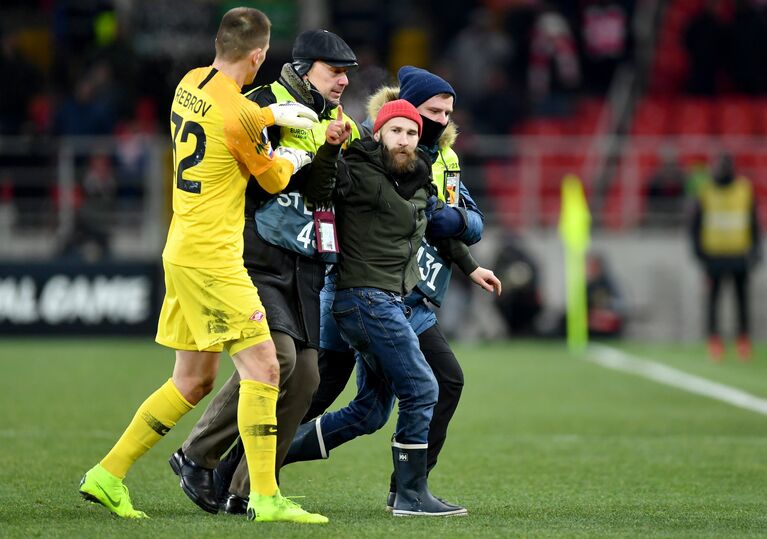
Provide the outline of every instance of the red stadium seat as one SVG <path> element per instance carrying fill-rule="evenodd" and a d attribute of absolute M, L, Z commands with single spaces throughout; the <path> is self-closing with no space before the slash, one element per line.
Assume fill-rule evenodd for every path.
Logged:
<path fill-rule="evenodd" d="M 495 212 L 500 216 L 504 227 L 510 229 L 519 229 L 524 223 L 521 174 L 519 164 L 502 161 L 490 161 L 484 168 L 487 190 L 493 203 Z"/>
<path fill-rule="evenodd" d="M 583 99 L 577 105 L 574 113 L 570 120 L 570 132 L 574 135 L 591 135 L 596 134 L 603 114 L 607 111 L 609 112 L 609 105 L 602 99 Z"/>
<path fill-rule="evenodd" d="M 542 156 L 539 162 L 541 176 L 538 192 L 540 203 L 540 211 L 538 218 L 541 225 L 550 226 L 557 223 L 560 211 L 561 185 L 562 179 L 569 174 L 574 174 L 580 178 L 583 183 L 588 195 L 589 184 L 588 179 L 584 177 L 585 167 L 588 156 L 588 145 L 580 144 L 575 147 L 571 147 L 568 151 Z"/>
<path fill-rule="evenodd" d="M 746 136 L 753 135 L 756 129 L 755 120 L 750 103 L 746 100 L 737 98 L 720 100 L 715 109 L 715 131 L 717 134 L 730 135 L 742 135 Z"/>
<path fill-rule="evenodd" d="M 636 225 L 644 212 L 645 202 L 644 192 L 640 185 L 629 182 L 628 171 L 622 162 L 619 167 L 607 190 L 605 197 L 601 215 L 604 225 L 610 229 L 617 230 L 629 228 Z"/>
<path fill-rule="evenodd" d="M 666 134 L 668 129 L 670 110 L 670 105 L 668 100 L 647 98 L 640 101 L 635 110 L 631 132 L 633 135 L 659 135 Z"/>
<path fill-rule="evenodd" d="M 710 135 L 714 133 L 713 111 L 714 107 L 713 103 L 709 100 L 693 98 L 679 99 L 675 105 L 672 118 L 671 133 L 676 134 L 699 135 Z"/>
<path fill-rule="evenodd" d="M 514 131 L 516 134 L 528 136 L 563 136 L 568 130 L 567 119 L 553 118 L 534 118 L 521 123 Z"/>
<path fill-rule="evenodd" d="M 763 135 L 767 134 L 767 100 L 763 98 L 762 99 L 758 99 L 751 102 L 751 113 L 754 124 L 754 134 L 759 135 Z"/>
<path fill-rule="evenodd" d="M 619 182 L 612 182 L 609 186 L 605 196 L 602 211 L 602 221 L 605 227 L 612 230 L 617 230 L 622 227 L 621 208 L 620 208 L 622 196 L 622 187 Z"/>

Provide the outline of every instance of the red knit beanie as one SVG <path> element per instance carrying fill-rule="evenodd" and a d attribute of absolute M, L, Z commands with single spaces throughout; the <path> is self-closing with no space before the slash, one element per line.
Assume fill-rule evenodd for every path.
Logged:
<path fill-rule="evenodd" d="M 383 125 L 392 118 L 401 117 L 409 119 L 415 122 L 418 126 L 418 135 L 421 136 L 422 126 L 422 118 L 414 106 L 410 103 L 402 99 L 398 99 L 386 103 L 379 111 L 376 117 L 373 129 L 374 133 L 378 132 Z"/>

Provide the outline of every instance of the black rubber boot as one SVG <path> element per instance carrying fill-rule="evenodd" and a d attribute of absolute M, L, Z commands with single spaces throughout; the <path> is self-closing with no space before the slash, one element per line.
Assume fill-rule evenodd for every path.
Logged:
<path fill-rule="evenodd" d="M 324 451 L 324 447 L 319 438 L 320 434 L 316 426 L 320 418 L 310 421 L 299 426 L 295 436 L 292 441 L 287 454 L 283 462 L 283 466 L 296 462 L 324 459 L 328 459 L 328 452 Z"/>
<path fill-rule="evenodd" d="M 426 449 L 417 449 L 405 448 L 394 442 L 392 448 L 393 459 L 397 486 L 396 495 L 392 510 L 393 516 L 452 516 L 467 515 L 467 510 L 463 507 L 445 503 L 433 496 L 428 488 L 426 474 Z"/>
<path fill-rule="evenodd" d="M 391 491 L 387 494 L 386 509 L 387 511 L 391 512 L 394 506 L 396 498 L 396 486 L 395 490 Z M 468 512 L 465 508 L 459 505 L 450 503 L 443 499 L 439 497 L 434 497 L 438 500 L 450 508 L 454 510 L 460 510 L 463 512 L 455 514 L 467 514 Z"/>

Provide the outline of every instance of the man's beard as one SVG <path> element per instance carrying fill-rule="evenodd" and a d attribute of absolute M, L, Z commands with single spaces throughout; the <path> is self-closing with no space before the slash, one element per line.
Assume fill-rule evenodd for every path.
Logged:
<path fill-rule="evenodd" d="M 382 145 L 383 164 L 388 172 L 394 175 L 401 175 L 413 172 L 416 167 L 417 157 L 414 149 L 408 148 L 402 148 L 394 150 L 390 150 L 384 145 Z"/>

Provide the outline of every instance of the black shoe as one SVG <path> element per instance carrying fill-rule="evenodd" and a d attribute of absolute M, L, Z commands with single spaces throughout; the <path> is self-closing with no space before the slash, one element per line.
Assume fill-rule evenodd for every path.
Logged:
<path fill-rule="evenodd" d="M 234 474 L 244 454 L 244 447 L 241 440 L 238 440 L 234 447 L 219 462 L 213 472 L 213 479 L 216 491 L 216 498 L 219 502 L 219 506 L 223 505 L 229 494 L 229 488 Z"/>
<path fill-rule="evenodd" d="M 220 507 L 220 510 L 227 514 L 235 515 L 246 514 L 248 502 L 249 500 L 230 493 Z"/>
<path fill-rule="evenodd" d="M 213 471 L 199 466 L 185 456 L 182 449 L 178 449 L 169 459 L 169 464 L 173 471 L 180 479 L 180 487 L 189 498 L 198 506 L 205 511 L 214 514 L 218 513 L 219 507 L 216 499 L 215 490 L 213 479 Z"/>

